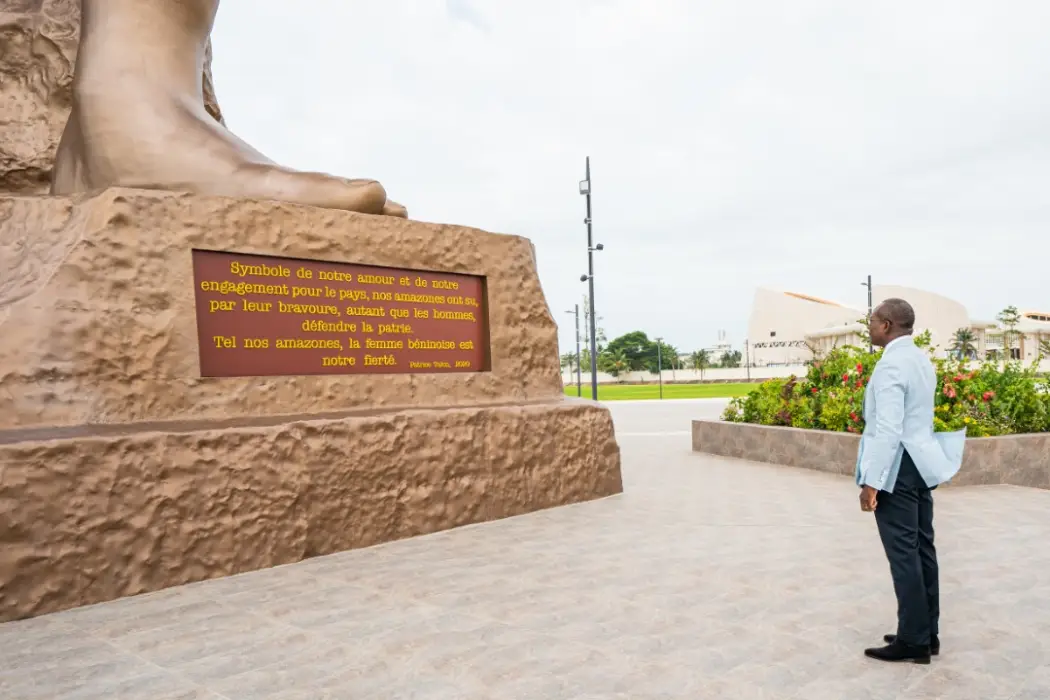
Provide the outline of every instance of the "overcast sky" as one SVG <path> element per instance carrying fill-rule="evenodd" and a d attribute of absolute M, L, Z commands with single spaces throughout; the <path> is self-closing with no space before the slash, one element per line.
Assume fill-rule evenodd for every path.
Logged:
<path fill-rule="evenodd" d="M 463 224 L 530 237 L 536 245 L 542 282 L 566 352 L 574 340 L 570 310 L 585 292 L 586 250 L 583 198 L 576 192 L 587 154 L 592 156 L 595 236 L 607 249 L 596 257 L 597 308 L 609 337 L 640 328 L 687 351 L 713 343 L 720 328 L 741 344 L 755 287 L 771 286 L 864 306 L 863 279 L 925 288 L 955 298 L 983 319 L 1009 304 L 1050 311 L 1050 1 L 1030 0 L 916 2 L 625 0 L 222 0 L 213 37 L 215 88 L 230 129 L 276 160 L 292 167 L 379 179 L 415 219 Z"/>

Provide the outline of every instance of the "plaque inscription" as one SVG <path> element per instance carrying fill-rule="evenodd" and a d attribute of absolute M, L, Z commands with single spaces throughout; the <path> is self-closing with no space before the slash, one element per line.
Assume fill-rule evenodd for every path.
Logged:
<path fill-rule="evenodd" d="M 206 377 L 389 373 L 481 372 L 489 370 L 486 280 L 480 276 L 201 250 L 192 250 L 201 375 Z"/>

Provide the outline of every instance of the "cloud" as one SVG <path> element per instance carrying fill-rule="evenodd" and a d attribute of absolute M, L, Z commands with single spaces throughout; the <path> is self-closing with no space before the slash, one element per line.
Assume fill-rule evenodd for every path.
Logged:
<path fill-rule="evenodd" d="M 446 0 L 447 11 L 450 18 L 462 21 L 480 30 L 485 31 L 489 31 L 489 26 L 483 15 L 475 8 L 469 0 Z"/>
<path fill-rule="evenodd" d="M 379 179 L 419 219 L 460 223 L 529 236 L 536 244 L 541 277 L 565 347 L 574 339 L 569 309 L 585 292 L 578 276 L 586 270 L 584 202 L 577 192 L 585 155 L 592 157 L 595 235 L 607 248 L 597 256 L 597 306 L 610 336 L 640 328 L 689 350 L 710 343 L 721 328 L 740 343 L 755 286 L 782 287 L 863 304 L 862 279 L 922 287 L 960 300 L 977 316 L 990 317 L 1003 306 L 1050 307 L 1045 268 L 1050 246 L 1050 199 L 1044 192 L 1050 177 L 1050 48 L 1043 36 L 1050 23 L 1050 4 L 1039 2 L 842 3 L 830 1 L 544 0 L 388 0 L 383 2 L 223 0 L 214 34 L 216 89 L 230 128 L 272 157 L 291 166 Z"/>

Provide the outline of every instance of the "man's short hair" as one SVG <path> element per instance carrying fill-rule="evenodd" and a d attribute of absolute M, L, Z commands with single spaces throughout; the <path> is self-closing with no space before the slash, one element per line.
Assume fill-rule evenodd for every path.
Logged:
<path fill-rule="evenodd" d="M 915 322 L 915 313 L 913 308 L 907 301 L 897 298 L 891 298 L 882 302 L 879 306 L 879 315 L 891 322 L 894 326 L 903 331 L 910 332 L 913 330 Z"/>

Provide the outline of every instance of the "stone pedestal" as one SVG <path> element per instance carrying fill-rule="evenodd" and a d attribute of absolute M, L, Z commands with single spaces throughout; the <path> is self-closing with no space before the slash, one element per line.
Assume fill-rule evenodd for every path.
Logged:
<path fill-rule="evenodd" d="M 90 198 L 1 198 L 0 210 L 0 620 L 19 618 L 405 537 L 620 493 L 619 453 L 608 411 L 592 404 L 563 398 L 554 323 L 539 286 L 532 247 L 526 239 L 467 229 L 268 202 L 113 189 Z M 336 375 L 201 378 L 191 252 L 202 249 L 486 276 L 491 370 L 475 373 Z"/>

